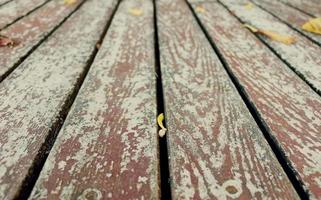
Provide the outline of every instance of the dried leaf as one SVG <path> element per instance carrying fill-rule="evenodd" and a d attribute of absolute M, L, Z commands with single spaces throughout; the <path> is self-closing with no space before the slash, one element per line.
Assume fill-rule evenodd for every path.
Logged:
<path fill-rule="evenodd" d="M 159 114 L 157 118 L 157 122 L 159 126 L 161 129 L 160 131 L 159 129 L 159 136 L 162 137 L 166 134 L 167 129 L 165 128 L 163 124 L 164 118 L 164 114 L 162 113 L 160 114 Z"/>
<path fill-rule="evenodd" d="M 244 6 L 246 10 L 251 10 L 253 8 L 253 4 L 250 2 L 249 2 L 244 5 Z"/>
<path fill-rule="evenodd" d="M 64 0 L 64 4 L 67 5 L 71 5 L 75 3 L 76 3 L 77 0 Z"/>
<path fill-rule="evenodd" d="M 306 31 L 318 34 L 321 34 L 321 18 L 313 18 L 315 19 L 311 19 L 303 25 L 302 24 L 302 29 Z"/>
<path fill-rule="evenodd" d="M 5 36 L 1 35 L 0 36 L 0 47 L 10 46 L 11 47 L 15 45 L 15 41 Z"/>
<path fill-rule="evenodd" d="M 293 36 L 283 35 L 279 34 L 275 32 L 266 30 L 258 29 L 250 25 L 246 24 L 244 24 L 244 27 L 248 28 L 250 30 L 254 33 L 257 33 L 265 36 L 273 40 L 289 45 L 289 44 L 293 44 L 295 42 L 295 38 Z"/>
<path fill-rule="evenodd" d="M 143 10 L 138 8 L 130 8 L 128 11 L 129 13 L 135 16 L 141 16 L 143 14 Z"/>
<path fill-rule="evenodd" d="M 197 6 L 195 9 L 196 12 L 200 13 L 204 13 L 206 10 L 201 6 Z"/>

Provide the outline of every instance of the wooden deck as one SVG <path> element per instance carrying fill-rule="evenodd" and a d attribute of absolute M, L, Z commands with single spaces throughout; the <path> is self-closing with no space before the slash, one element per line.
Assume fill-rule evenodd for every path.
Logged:
<path fill-rule="evenodd" d="M 321 1 L 315 0 L 78 0 L 68 2 L 63 0 L 0 0 L 0 35 L 12 39 L 14 45 L 0 46 L 0 199 L 73 199 L 77 200 L 122 199 L 321 199 L 321 35 L 302 30 L 301 26 L 310 19 L 321 15 Z M 295 43 L 287 45 L 251 31 L 243 26 L 244 22 L 262 30 L 267 30 L 295 37 Z M 165 113 L 166 136 L 159 138 L 157 120 L 159 113 Z"/>

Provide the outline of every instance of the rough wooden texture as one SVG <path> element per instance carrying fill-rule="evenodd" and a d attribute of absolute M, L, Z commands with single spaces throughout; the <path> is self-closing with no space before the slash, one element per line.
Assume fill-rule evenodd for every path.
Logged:
<path fill-rule="evenodd" d="M 56 33 L 35 52 L 16 70 L 6 79 L 0 85 L 0 184 L 0 199 L 11 199 L 16 195 L 34 160 L 37 154 L 46 153 L 38 151 L 44 144 L 46 138 L 53 127 L 60 119 L 58 118 L 63 106 L 66 102 L 78 83 L 78 79 L 83 72 L 108 19 L 109 19 L 112 10 L 115 6 L 115 1 L 89 0 L 70 18 L 58 29 Z"/>
<path fill-rule="evenodd" d="M 36 8 L 40 6 L 46 2 L 48 0 L 15 0 L 10 2 L 4 6 L 0 8 L 0 30 L 7 25 L 13 22 L 17 19 L 24 16 L 35 8 Z M 54 0 L 56 1 L 58 0 Z"/>
<path fill-rule="evenodd" d="M 1 6 L 6 3 L 10 1 L 11 0 L 0 0 L 0 6 Z"/>
<path fill-rule="evenodd" d="M 151 0 L 123 0 L 117 11 L 103 43 L 75 102 L 56 141 L 30 199 L 86 199 L 90 196 L 96 196 L 92 199 L 159 199 L 159 186 L 158 139 L 156 119 L 156 92 L 153 17 L 153 5 Z M 132 9 L 142 10 L 142 14 L 136 16 L 128 12 Z"/>
<path fill-rule="evenodd" d="M 83 1 L 80 0 L 72 5 L 66 6 L 62 0 L 53 0 L 45 5 L 41 8 L 7 28 L 1 31 L 1 34 L 5 35 L 14 39 L 18 43 L 13 47 L 4 47 L 0 48 L 0 81 L 3 80 L 4 75 L 12 70 L 16 63 L 18 63 L 20 59 L 26 55 L 42 40 L 59 24 L 74 11 L 77 6 Z"/>
<path fill-rule="evenodd" d="M 254 1 L 257 5 L 261 6 L 268 11 L 273 14 L 280 19 L 285 22 L 293 28 L 305 35 L 320 45 L 321 45 L 321 36 L 316 34 L 305 31 L 301 28 L 303 24 L 305 24 L 312 17 L 300 11 L 281 2 L 277 0 L 251 0 Z"/>
<path fill-rule="evenodd" d="M 314 15 L 316 17 L 321 17 L 321 5 L 320 0 L 279 0 L 288 4 L 305 12 L 311 14 L 309 15 Z"/>
<path fill-rule="evenodd" d="M 295 37 L 296 42 L 295 44 L 287 45 L 270 39 L 264 36 L 260 36 L 270 47 L 276 51 L 279 56 L 290 64 L 295 71 L 302 75 L 307 82 L 321 94 L 321 48 L 316 44 L 307 38 L 298 33 L 288 26 L 281 22 L 275 17 L 260 8 L 254 5 L 252 9 L 246 9 L 245 5 L 249 2 L 246 0 L 238 0 L 237 2 L 232 0 L 220 0 L 225 5 L 237 16 L 246 23 L 253 25 L 258 28 L 262 29 L 269 30 L 282 34 L 290 35 Z"/>
<path fill-rule="evenodd" d="M 214 2 L 212 3 L 194 4 L 194 7 L 202 6 L 207 12 L 197 14 L 228 64 L 231 71 L 238 80 L 247 95 L 250 102 L 256 107 L 257 111 L 267 126 L 271 135 L 274 139 L 279 147 L 284 150 L 286 156 L 296 172 L 298 173 L 297 178 L 303 180 L 304 186 L 310 193 L 312 198 L 316 199 L 321 198 L 321 102 L 321 98 L 281 61 L 248 30 L 247 30 L 222 6 Z"/>
<path fill-rule="evenodd" d="M 164 87 L 165 103 L 168 131 L 167 135 L 168 139 L 170 162 L 170 174 L 173 199 L 228 199 L 232 198 L 239 199 L 298 199 L 298 197 L 254 120 L 250 114 L 211 46 L 192 15 L 184 0 L 157 0 L 157 10 L 162 76 Z"/>

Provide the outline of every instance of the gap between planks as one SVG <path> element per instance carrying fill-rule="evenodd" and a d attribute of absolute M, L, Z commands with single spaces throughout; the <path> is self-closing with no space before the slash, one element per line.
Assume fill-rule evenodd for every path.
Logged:
<path fill-rule="evenodd" d="M 155 34 L 154 38 L 155 54 L 155 67 L 156 79 L 156 83 L 157 115 L 164 113 L 165 118 L 164 121 L 164 125 L 166 128 L 166 113 L 164 103 L 163 86 L 162 81 L 162 77 L 160 59 L 160 52 L 158 35 L 157 16 L 157 10 L 156 1 L 158 0 L 153 0 L 154 34 Z M 168 200 L 172 199 L 171 194 L 170 174 L 169 165 L 169 159 L 167 139 L 167 133 L 163 137 L 159 137 L 159 150 L 160 178 L 160 182 L 161 200 Z M 158 131 L 160 129 L 158 126 Z"/>
<path fill-rule="evenodd" d="M 18 21 L 24 17 L 25 17 L 32 13 L 46 4 L 51 1 L 53 0 L 48 0 L 46 1 L 45 1 L 41 3 L 35 7 L 30 9 L 30 10 L 25 13 L 21 14 L 23 15 L 18 16 L 10 22 L 2 26 L 2 28 L 0 25 L 0 31 L 1 31 L 6 28 L 10 26 Z M 12 3 L 10 2 L 6 2 L 5 4 L 10 3 Z M 17 3 L 13 1 L 12 2 L 13 3 Z M 4 9 L 6 9 L 5 6 Z"/>
<path fill-rule="evenodd" d="M 270 44 L 266 41 L 259 35 L 252 32 L 251 33 L 259 40 L 271 51 L 284 63 L 299 77 L 317 94 L 320 96 L 321 96 L 321 89 L 317 88 L 318 86 L 313 84 L 312 82 L 308 80 L 309 78 L 310 77 L 306 77 L 300 69 L 298 69 L 290 63 L 287 59 L 282 57 L 281 55 L 281 51 L 280 53 Z M 234 12 L 230 11 L 232 10 L 220 0 L 217 0 L 217 2 L 221 5 L 233 16 L 242 24 L 246 23 L 245 21 L 240 18 L 242 17 L 237 16 Z M 285 22 L 285 25 L 289 27 L 292 30 L 299 33 L 302 36 L 308 40 L 312 43 L 320 47 L 321 46 L 309 38 L 305 36 L 301 33 L 287 24 Z M 269 12 L 259 6 L 258 7 L 264 11 L 262 12 L 268 12 L 266 13 L 270 14 Z M 271 14 L 272 16 L 277 18 L 279 21 L 283 23 L 283 21 Z"/>
<path fill-rule="evenodd" d="M 74 89 L 70 95 L 67 99 L 58 115 L 57 120 L 53 125 L 38 153 L 31 166 L 26 177 L 23 181 L 20 190 L 14 198 L 18 200 L 23 199 L 28 199 L 44 165 L 53 145 L 68 114 L 72 105 L 76 98 L 78 94 L 79 90 L 83 83 L 94 60 L 100 47 L 96 45 L 82 73 L 79 77 L 76 84 Z M 109 27 L 119 6 L 119 5 L 122 0 L 118 0 L 116 6 L 111 15 L 105 26 L 103 31 L 97 43 L 98 44 L 102 43 Z M 78 7 L 78 8 L 69 15 L 68 18 L 83 5 L 85 1 L 83 1 Z M 68 19 L 66 18 L 60 25 Z M 55 29 L 60 28 L 56 27 Z"/>
<path fill-rule="evenodd" d="M 26 50 L 26 53 L 19 58 L 13 65 L 9 67 L 7 71 L 5 71 L 2 75 L 0 72 L 0 83 L 10 75 L 20 64 L 24 62 L 24 60 L 28 57 L 44 42 L 60 27 L 63 23 L 77 11 L 81 8 L 81 6 L 87 1 L 85 0 L 84 0 L 78 5 L 68 14 L 67 14 L 65 18 L 64 18 L 56 25 L 49 31 L 48 31 L 47 35 L 46 35 L 33 45 L 30 49 Z M 6 29 L 1 29 L 4 30 Z"/>
<path fill-rule="evenodd" d="M 210 44 L 220 60 L 225 70 L 235 86 L 241 97 L 245 103 L 248 109 L 258 125 L 264 136 L 274 153 L 280 164 L 299 195 L 302 199 L 306 199 L 308 196 L 303 187 L 301 181 L 297 180 L 296 175 L 292 169 L 292 167 L 288 165 L 288 160 L 285 156 L 284 151 L 279 147 L 275 141 L 275 138 L 271 137 L 270 130 L 256 109 L 255 105 L 250 101 L 248 96 L 244 90 L 244 89 L 240 83 L 237 78 L 230 69 L 224 57 L 220 52 L 218 48 L 213 41 L 209 35 L 207 31 L 198 17 L 195 12 L 191 4 L 186 0 L 185 0 L 187 4 L 192 12 L 197 22 L 201 28 Z"/>

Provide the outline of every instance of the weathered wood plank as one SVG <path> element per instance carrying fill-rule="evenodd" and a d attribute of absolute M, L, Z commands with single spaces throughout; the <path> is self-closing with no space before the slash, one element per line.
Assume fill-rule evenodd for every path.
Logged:
<path fill-rule="evenodd" d="M 261 6 L 272 14 L 285 22 L 290 26 L 303 34 L 320 45 L 321 45 L 321 36 L 316 34 L 312 33 L 302 30 L 302 25 L 308 21 L 312 17 L 302 12 L 283 3 L 277 0 L 251 0 L 254 1 L 257 5 Z"/>
<path fill-rule="evenodd" d="M 73 15 L 35 52 L 22 63 L 21 66 L 5 79 L 0 85 L 0 186 L 0 199 L 12 199 L 20 190 L 21 184 L 28 175 L 28 170 L 32 168 L 32 164 L 37 156 L 37 154 L 45 154 L 39 150 L 46 149 L 45 141 L 49 133 L 54 134 L 53 128 L 59 124 L 59 116 L 64 106 L 68 104 L 72 93 L 77 88 L 78 80 L 84 72 L 88 62 L 103 31 L 105 23 L 110 17 L 112 9 L 115 7 L 116 1 L 108 0 L 110 1 L 89 0 Z"/>
<path fill-rule="evenodd" d="M 11 2 L 2 7 L 0 7 L 0 30 L 4 28 L 7 25 L 15 21 L 15 20 L 24 16 L 31 11 L 36 8 L 48 1 L 49 0 L 15 0 Z"/>
<path fill-rule="evenodd" d="M 245 5 L 249 2 L 246 0 L 238 0 L 237 2 L 229 0 L 220 0 L 225 5 L 237 16 L 243 21 L 261 29 L 270 30 L 278 33 L 283 34 L 294 36 L 296 41 L 295 44 L 288 45 L 278 42 L 272 40 L 261 35 L 258 36 L 263 40 L 284 60 L 290 64 L 293 69 L 299 74 L 303 76 L 306 81 L 317 91 L 321 94 L 321 48 L 310 40 L 298 33 L 288 26 L 278 20 L 278 19 L 267 12 L 256 6 L 251 9 L 246 9 Z"/>
<path fill-rule="evenodd" d="M 8 36 L 15 39 L 17 41 L 17 45 L 13 47 L 4 47 L 0 48 L 0 81 L 10 72 L 14 69 L 15 65 L 20 62 L 20 60 L 35 48 L 41 41 L 47 37 L 50 32 L 51 32 L 77 8 L 82 1 L 80 0 L 73 4 L 68 6 L 64 5 L 64 2 L 59 0 L 55 0 L 48 3 L 44 6 L 28 16 L 20 20 L 16 23 L 9 27 L 1 31 L 1 34 Z"/>
<path fill-rule="evenodd" d="M 214 2 L 210 3 L 205 3 L 193 4 L 194 8 L 201 5 L 207 12 L 197 14 L 204 25 L 208 33 L 228 64 L 230 70 L 238 80 L 247 95 L 249 100 L 256 108 L 259 114 L 268 128 L 271 135 L 279 147 L 283 150 L 291 165 L 297 173 L 297 178 L 304 181 L 304 186 L 310 193 L 312 198 L 321 198 L 321 109 L 321 98 L 279 59 L 263 44 L 251 33 L 240 24 L 238 20 L 231 15 L 224 7 Z"/>
<path fill-rule="evenodd" d="M 319 0 L 279 0 L 286 3 L 288 3 L 287 4 L 299 9 L 316 17 L 321 17 L 321 4 Z"/>
<path fill-rule="evenodd" d="M 159 187 L 158 138 L 156 120 L 156 93 L 153 16 L 153 5 L 151 0 L 126 0 L 121 2 L 103 43 L 75 102 L 56 141 L 34 190 L 31 199 L 81 199 L 91 195 L 98 197 L 92 199 L 159 199 Z M 142 13 L 136 16 L 127 12 L 132 9 Z"/>
<path fill-rule="evenodd" d="M 11 0 L 0 0 L 0 6 L 10 1 Z"/>
<path fill-rule="evenodd" d="M 249 112 L 215 53 L 191 13 L 184 0 L 157 0 L 157 9 L 161 67 L 162 73 L 168 130 L 168 141 L 170 157 L 170 170 L 172 193 L 173 199 L 227 199 L 231 198 L 240 199 L 298 199 L 296 192 L 278 162 L 257 125 Z"/>

